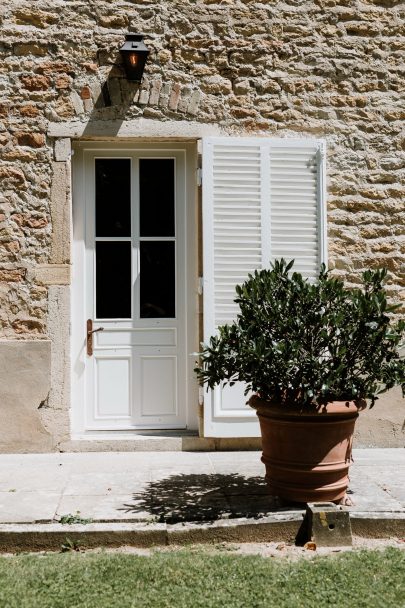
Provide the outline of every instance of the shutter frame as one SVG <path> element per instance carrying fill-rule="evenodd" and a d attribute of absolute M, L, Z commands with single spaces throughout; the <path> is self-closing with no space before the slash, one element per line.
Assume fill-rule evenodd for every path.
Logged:
<path fill-rule="evenodd" d="M 316 216 L 315 244 L 312 248 L 316 253 L 316 263 L 309 260 L 308 267 L 314 268 L 327 261 L 326 232 L 325 144 L 323 140 L 312 139 L 237 137 L 209 137 L 203 139 L 202 152 L 202 200 L 204 291 L 204 343 L 216 332 L 217 326 L 232 319 L 226 319 L 227 310 L 233 316 L 237 312 L 228 301 L 230 297 L 229 280 L 221 285 L 221 277 L 226 275 L 222 269 L 231 268 L 230 274 L 240 277 L 235 283 L 245 280 L 247 274 L 257 268 L 267 267 L 274 258 L 275 248 L 271 238 L 277 229 L 277 222 L 285 216 L 288 238 L 292 239 L 295 232 L 293 209 L 282 208 L 278 218 L 273 207 L 277 199 L 282 202 L 284 194 L 284 168 L 282 162 L 278 177 L 278 191 L 271 182 L 275 175 L 271 160 L 277 157 L 277 153 L 296 160 L 291 163 L 291 172 L 296 166 L 295 182 L 302 171 L 309 185 L 307 190 L 314 194 L 309 199 L 311 211 Z M 239 383 L 233 387 L 217 388 L 204 392 L 204 435 L 208 437 L 257 437 L 261 435 L 255 411 L 244 405 L 247 399 L 243 394 L 243 385 Z M 249 260 L 255 264 L 247 271 L 234 267 L 233 258 L 238 256 Z M 311 156 L 316 165 L 315 182 L 311 177 L 311 169 L 306 170 L 301 160 Z M 311 229 L 302 238 L 305 247 L 311 252 Z M 242 239 L 240 248 L 232 257 L 232 242 L 237 242 L 239 233 Z M 243 213 L 247 213 L 246 239 L 243 243 Z M 255 250 L 255 242 L 260 240 L 260 257 Z M 239 196 L 238 183 L 243 184 L 241 191 L 247 194 Z M 253 246 L 247 250 L 249 238 Z M 227 155 L 229 155 L 229 166 L 227 171 Z M 287 260 L 295 256 L 286 254 Z M 259 187 L 257 187 L 257 173 L 259 177 Z M 259 217 L 256 211 L 260 204 Z M 260 216 L 260 226 L 256 224 Z M 244 195 L 248 203 L 244 204 Z M 287 193 L 286 200 L 291 200 Z"/>

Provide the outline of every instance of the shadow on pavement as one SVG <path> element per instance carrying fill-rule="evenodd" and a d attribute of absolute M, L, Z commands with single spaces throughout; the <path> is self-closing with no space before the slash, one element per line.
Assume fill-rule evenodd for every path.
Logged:
<path fill-rule="evenodd" d="M 143 490 L 133 494 L 133 502 L 125 505 L 119 509 L 127 513 L 148 513 L 155 521 L 169 523 L 192 521 L 213 521 L 221 518 L 262 517 L 275 511 L 286 511 L 295 508 L 282 505 L 278 498 L 268 494 L 266 483 L 262 477 L 251 477 L 247 478 L 238 474 L 179 474 L 155 481 L 149 482 Z"/>

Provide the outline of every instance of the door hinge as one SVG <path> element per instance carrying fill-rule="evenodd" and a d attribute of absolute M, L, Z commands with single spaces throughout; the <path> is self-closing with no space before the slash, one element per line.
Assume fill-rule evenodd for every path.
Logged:
<path fill-rule="evenodd" d="M 197 291 L 198 295 L 202 295 L 204 290 L 204 281 L 203 277 L 198 277 L 198 282 Z"/>
<path fill-rule="evenodd" d="M 199 405 L 203 405 L 204 401 L 204 388 L 205 387 L 201 386 L 199 388 Z"/>
<path fill-rule="evenodd" d="M 202 170 L 201 168 L 197 168 L 196 172 L 196 176 L 198 188 L 202 186 Z"/>
<path fill-rule="evenodd" d="M 321 143 L 318 148 L 317 151 L 317 155 L 320 162 L 321 162 L 325 159 L 326 155 L 325 145 L 322 143 Z"/>

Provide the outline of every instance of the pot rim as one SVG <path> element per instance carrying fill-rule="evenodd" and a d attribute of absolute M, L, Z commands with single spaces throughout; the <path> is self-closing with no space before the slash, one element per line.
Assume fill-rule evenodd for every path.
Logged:
<path fill-rule="evenodd" d="M 354 400 L 335 400 L 322 404 L 315 403 L 303 406 L 292 403 L 285 403 L 274 401 L 263 400 L 257 395 L 252 395 L 248 402 L 249 406 L 256 410 L 258 415 L 266 416 L 295 417 L 313 417 L 320 418 L 324 416 L 338 416 L 340 417 L 357 415 L 367 407 L 367 403 L 364 399 Z"/>

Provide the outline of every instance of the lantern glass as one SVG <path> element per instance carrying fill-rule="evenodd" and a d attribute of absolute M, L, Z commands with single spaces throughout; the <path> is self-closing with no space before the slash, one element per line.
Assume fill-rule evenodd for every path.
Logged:
<path fill-rule="evenodd" d="M 138 64 L 138 56 L 134 53 L 130 54 L 129 55 L 129 61 L 132 67 L 136 67 Z"/>

